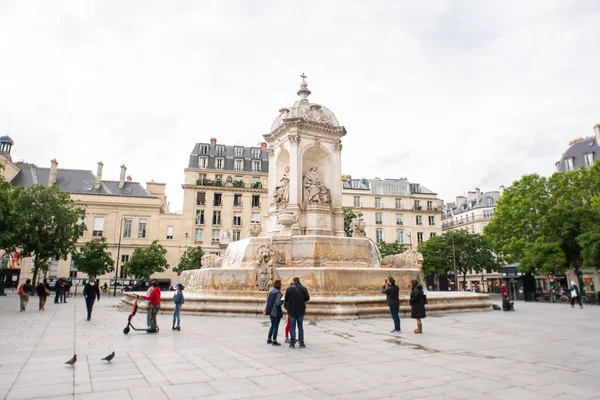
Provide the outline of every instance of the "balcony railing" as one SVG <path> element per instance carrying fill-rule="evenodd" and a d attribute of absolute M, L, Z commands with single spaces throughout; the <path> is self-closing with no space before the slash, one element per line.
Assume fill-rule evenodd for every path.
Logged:
<path fill-rule="evenodd" d="M 457 221 L 451 221 L 443 222 L 442 224 L 442 228 L 446 228 L 456 226 L 460 226 L 472 222 L 484 220 L 489 220 L 493 219 L 493 215 L 489 216 L 478 216 L 472 217 L 467 220 Z"/>
<path fill-rule="evenodd" d="M 256 189 L 262 189 L 262 182 L 256 182 L 245 184 L 242 180 L 237 180 L 233 181 L 229 187 L 237 188 Z M 209 179 L 202 180 L 196 180 L 196 186 L 219 187 L 228 187 L 228 184 L 223 182 L 222 180 L 217 180 L 213 181 Z"/>

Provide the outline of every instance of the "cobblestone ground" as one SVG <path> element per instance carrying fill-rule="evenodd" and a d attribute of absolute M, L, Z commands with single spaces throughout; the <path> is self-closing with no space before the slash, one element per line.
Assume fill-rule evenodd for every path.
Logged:
<path fill-rule="evenodd" d="M 496 399 L 575 399 L 600 398 L 600 353 L 597 336 L 600 326 L 600 306 L 590 305 L 581 310 L 560 304 L 516 303 L 516 312 L 506 313 L 498 311 L 456 314 L 424 320 L 424 335 L 415 335 L 413 320 L 402 320 L 403 333 L 393 335 L 391 319 L 340 321 L 312 321 L 306 324 L 306 349 L 266 346 L 268 322 L 261 318 L 210 317 L 183 315 L 182 332 L 171 332 L 171 315 L 159 315 L 160 334 L 152 335 L 141 332 L 122 333 L 128 313 L 117 308 L 118 299 L 104 298 L 96 305 L 91 322 L 85 321 L 85 306 L 82 297 L 70 298 L 67 304 L 48 303 L 45 311 L 37 311 L 37 299 L 33 296 L 26 312 L 19 312 L 18 298 L 14 293 L 0 298 L 0 398 L 9 399 L 192 399 L 230 399 L 279 397 L 287 399 Z M 74 368 L 63 364 L 74 354 L 79 356 Z M 99 360 L 113 351 L 117 352 L 113 363 Z M 144 325 L 145 314 L 134 317 L 138 325 Z M 279 333 L 283 340 L 283 322 Z"/>

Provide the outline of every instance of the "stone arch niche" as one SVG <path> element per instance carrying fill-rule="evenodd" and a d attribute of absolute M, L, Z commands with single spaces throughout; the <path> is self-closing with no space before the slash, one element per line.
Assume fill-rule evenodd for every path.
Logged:
<path fill-rule="evenodd" d="M 336 181 L 332 158 L 327 150 L 322 147 L 309 144 L 301 152 L 301 200 L 303 215 L 303 229 L 306 235 L 321 235 L 332 236 L 334 231 L 334 224 L 332 202 L 332 192 L 335 193 L 335 187 Z"/>

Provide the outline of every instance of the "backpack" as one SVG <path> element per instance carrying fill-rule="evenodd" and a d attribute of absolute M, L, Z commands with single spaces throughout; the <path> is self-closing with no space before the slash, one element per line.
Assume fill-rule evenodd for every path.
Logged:
<path fill-rule="evenodd" d="M 268 295 L 266 307 L 265 311 L 265 315 L 271 315 L 271 313 L 273 309 L 277 295 L 278 294 L 275 290 L 274 292 L 272 292 Z"/>
<path fill-rule="evenodd" d="M 22 295 L 24 291 L 24 284 L 22 284 L 19 288 L 17 293 L 18 295 Z"/>

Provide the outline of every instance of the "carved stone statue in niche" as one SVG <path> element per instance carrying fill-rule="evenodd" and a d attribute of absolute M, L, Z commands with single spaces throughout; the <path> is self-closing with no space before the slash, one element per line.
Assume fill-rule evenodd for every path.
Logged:
<path fill-rule="evenodd" d="M 304 199 L 305 203 L 317 203 L 326 204 L 330 203 L 330 194 L 329 190 L 321 181 L 318 172 L 318 167 L 313 165 L 304 177 L 303 181 L 304 195 Z"/>
<path fill-rule="evenodd" d="M 274 195 L 273 194 L 274 201 L 278 208 L 286 208 L 289 201 L 289 167 L 286 167 L 283 175 L 280 180 L 280 184 L 276 187 Z"/>
<path fill-rule="evenodd" d="M 279 258 L 277 253 L 271 245 L 261 245 L 256 252 L 256 265 L 254 269 L 255 283 L 259 290 L 264 291 L 268 290 L 273 281 L 275 272 L 275 265 L 278 264 Z"/>
<path fill-rule="evenodd" d="M 225 186 L 228 187 L 232 187 L 233 185 L 233 180 L 231 175 L 230 175 L 226 177 Z"/>

